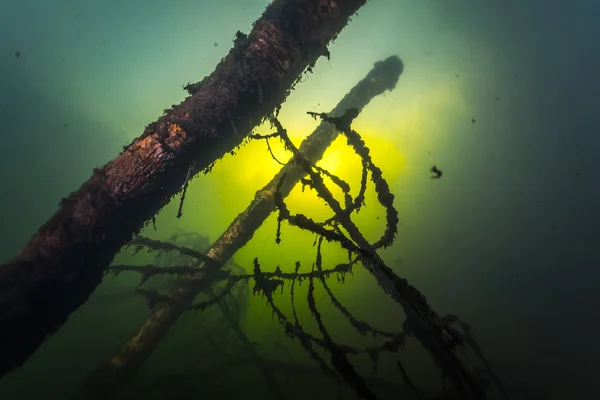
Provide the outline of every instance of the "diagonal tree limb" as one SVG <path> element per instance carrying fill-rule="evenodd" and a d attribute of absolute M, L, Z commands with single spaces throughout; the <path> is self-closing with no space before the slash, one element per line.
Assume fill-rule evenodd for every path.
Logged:
<path fill-rule="evenodd" d="M 193 173 L 208 168 L 225 153 L 238 146 L 253 127 L 280 106 L 304 70 L 311 67 L 321 55 L 328 55 L 326 47 L 367 0 L 274 0 L 255 23 L 248 37 L 240 33 L 233 48 L 210 75 L 201 82 L 185 86 L 191 96 L 169 109 L 113 160 L 101 168 L 95 169 L 91 177 L 77 190 L 61 201 L 59 210 L 40 228 L 16 257 L 0 268 L 0 377 L 24 363 L 36 350 L 48 335 L 62 326 L 72 312 L 85 302 L 98 284 L 114 256 L 182 187 Z"/>
<path fill-rule="evenodd" d="M 377 243 L 372 244 L 367 240 L 347 213 L 325 185 L 321 176 L 312 166 L 311 160 L 305 158 L 289 139 L 285 130 L 279 121 L 273 117 L 272 122 L 287 146 L 310 177 L 311 186 L 335 213 L 337 221 L 348 233 L 348 237 L 337 232 L 329 230 L 300 214 L 292 216 L 279 195 L 277 200 L 281 218 L 285 219 L 292 224 L 321 234 L 329 239 L 336 240 L 344 248 L 356 254 L 366 268 L 375 278 L 379 286 L 393 299 L 402 306 L 407 320 L 412 327 L 412 333 L 430 353 L 442 371 L 456 386 L 466 400 L 481 400 L 485 398 L 485 390 L 457 357 L 453 349 L 462 342 L 462 338 L 430 307 L 425 297 L 405 279 L 398 276 L 386 265 L 377 252 L 378 247 L 389 246 L 396 233 L 396 223 L 388 224 L 386 231 L 391 235 L 384 235 Z M 386 181 L 381 178 L 381 170 L 372 164 L 369 153 L 358 133 L 351 128 L 351 120 L 346 120 L 347 114 L 342 118 L 333 118 L 321 113 L 321 119 L 330 122 L 342 131 L 361 158 L 369 164 L 380 203 L 385 206 L 394 200 Z M 397 222 L 397 212 L 391 207 L 386 207 L 389 221 Z"/>
<path fill-rule="evenodd" d="M 195 279 L 190 281 L 181 280 L 174 286 L 168 296 L 176 301 L 160 303 L 151 311 L 151 315 L 138 329 L 132 338 L 90 375 L 78 392 L 77 398 L 86 399 L 99 399 L 106 398 L 118 388 L 124 380 L 135 373 L 143 364 L 170 328 L 185 311 L 189 309 L 198 291 L 193 282 L 199 281 Z M 306 173 L 302 167 L 292 160 L 282 168 L 268 184 L 256 193 L 255 198 L 246 210 L 237 216 L 227 229 L 216 241 L 206 253 L 208 257 L 223 264 L 251 239 L 254 233 L 275 209 L 274 197 L 277 187 L 281 184 L 280 193 L 286 197 Z M 361 110 L 377 95 L 394 88 L 403 70 L 403 64 L 399 58 L 394 56 L 376 63 L 374 67 L 340 102 L 331 112 L 331 116 L 342 116 L 347 109 L 355 108 Z M 302 142 L 300 150 L 307 159 L 316 163 L 339 133 L 330 124 L 323 121 L 313 133 Z"/>

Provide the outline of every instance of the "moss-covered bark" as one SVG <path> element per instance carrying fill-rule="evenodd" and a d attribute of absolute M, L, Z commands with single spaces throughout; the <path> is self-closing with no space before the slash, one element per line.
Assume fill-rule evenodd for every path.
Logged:
<path fill-rule="evenodd" d="M 84 303 L 101 280 L 104 272 L 116 253 L 181 189 L 191 168 L 195 171 L 203 169 L 239 144 L 252 128 L 281 104 L 303 71 L 314 63 L 319 56 L 327 54 L 326 46 L 340 31 L 366 0 L 275 0 L 255 23 L 249 36 L 239 34 L 234 47 L 212 74 L 200 82 L 186 86 L 191 95 L 167 111 L 110 163 L 95 170 L 89 180 L 61 202 L 59 210 L 38 230 L 18 256 L 0 268 L 0 377 L 23 363 L 39 346 L 47 335 L 57 330 L 74 310 Z"/>

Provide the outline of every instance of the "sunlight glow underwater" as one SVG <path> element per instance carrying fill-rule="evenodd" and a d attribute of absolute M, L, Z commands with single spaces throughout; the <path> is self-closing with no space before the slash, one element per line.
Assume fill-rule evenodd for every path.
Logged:
<path fill-rule="evenodd" d="M 409 75 L 401 78 L 399 85 L 394 91 L 373 101 L 356 120 L 353 127 L 362 137 L 370 149 L 372 158 L 395 194 L 401 186 L 403 197 L 420 192 L 403 185 L 430 184 L 428 169 L 421 171 L 428 149 L 440 150 L 453 138 L 440 138 L 438 133 L 451 129 L 444 122 L 455 118 L 464 119 L 468 108 L 463 99 L 459 83 L 447 77 L 445 81 L 411 83 Z M 180 222 L 189 229 L 208 235 L 213 242 L 227 227 L 234 217 L 250 204 L 256 192 L 272 179 L 282 167 L 271 155 L 264 140 L 252 140 L 231 154 L 224 156 L 208 175 L 200 175 L 192 181 L 187 194 L 184 215 Z M 308 260 L 314 256 L 306 249 L 314 240 L 313 235 L 285 225 L 282 232 L 290 238 L 285 246 L 273 246 L 276 228 L 276 213 L 273 213 L 265 222 L 246 246 L 238 251 L 235 258 L 240 265 L 252 265 L 251 260 L 256 257 L 268 264 L 279 265 L 283 271 L 293 271 L 295 260 L 291 260 L 291 254 L 306 254 Z M 359 189 L 362 169 L 360 159 L 342 136 L 338 136 L 325 153 L 318 165 L 341 178 L 351 186 L 351 195 L 356 196 Z M 379 205 L 369 177 L 364 207 L 352 217 L 368 239 L 377 240 L 385 228 L 384 209 Z M 331 209 L 310 189 L 297 185 L 285 200 L 292 213 L 302 213 L 317 221 L 323 221 L 331 216 Z M 308 116 L 288 118 L 280 118 L 296 146 L 314 130 L 318 123 Z M 270 139 L 269 144 L 274 156 L 285 164 L 291 156 L 279 139 Z M 176 225 L 171 215 L 180 201 L 177 195 L 161 214 L 167 213 L 160 225 Z M 336 246 L 325 246 L 329 260 L 343 262 L 347 257 L 346 252 Z M 343 200 L 342 192 L 326 177 L 326 183 L 338 201 Z M 253 132 L 265 136 L 273 131 L 268 122 L 257 127 Z M 416 180 L 405 180 L 410 176 L 417 176 Z M 402 214 L 410 213 L 410 210 L 400 210 Z M 396 207 L 401 208 L 396 197 Z"/>

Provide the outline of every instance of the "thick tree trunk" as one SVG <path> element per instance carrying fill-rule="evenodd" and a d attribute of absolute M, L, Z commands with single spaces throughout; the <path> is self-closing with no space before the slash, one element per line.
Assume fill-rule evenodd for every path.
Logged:
<path fill-rule="evenodd" d="M 322 55 L 327 54 L 326 46 L 340 31 L 366 0 L 275 0 L 255 23 L 249 37 L 239 34 L 233 49 L 221 62 L 213 73 L 201 82 L 187 87 L 192 95 L 168 110 L 122 153 L 104 167 L 96 169 L 88 181 L 61 202 L 58 212 L 38 230 L 20 254 L 9 263 L 0 266 L 0 377 L 23 363 L 39 346 L 47 335 L 57 330 L 72 312 L 85 302 L 101 280 L 104 272 L 116 253 L 179 191 L 191 170 L 197 171 L 205 168 L 240 143 L 250 130 L 282 103 L 301 73 Z"/>
<path fill-rule="evenodd" d="M 171 327 L 184 312 L 189 309 L 199 290 L 197 285 L 200 280 L 179 280 L 168 294 L 169 301 L 159 303 L 152 309 L 150 317 L 141 325 L 132 337 L 112 356 L 98 367 L 88 378 L 77 394 L 76 399 L 103 399 L 108 397 L 129 377 L 139 369 Z M 256 193 L 255 198 L 246 210 L 237 216 L 227 229 L 215 242 L 205 254 L 211 258 L 224 264 L 242 247 L 251 239 L 254 233 L 275 209 L 274 195 L 281 178 L 285 176 L 280 192 L 283 196 L 287 196 L 295 185 L 306 175 L 306 171 L 296 162 L 288 162 L 268 184 Z M 347 109 L 354 108 L 361 110 L 377 95 L 394 88 L 403 69 L 403 64 L 398 57 L 390 57 L 384 61 L 376 63 L 372 71 L 351 90 L 329 114 L 334 117 L 342 116 Z M 316 163 L 338 134 L 329 122 L 322 122 L 318 127 L 300 146 L 300 150 L 307 159 Z"/>

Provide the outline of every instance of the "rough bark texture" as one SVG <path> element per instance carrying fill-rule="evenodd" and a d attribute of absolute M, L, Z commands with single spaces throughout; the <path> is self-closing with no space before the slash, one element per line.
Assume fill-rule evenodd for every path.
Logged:
<path fill-rule="evenodd" d="M 88 378 L 77 394 L 76 399 L 103 399 L 108 397 L 128 378 L 140 368 L 168 331 L 182 314 L 189 309 L 199 290 L 198 283 L 202 280 L 180 280 L 167 295 L 170 301 L 157 304 L 152 310 L 149 318 L 140 326 L 135 334 L 114 354 L 97 368 Z M 283 196 L 287 196 L 295 185 L 306 175 L 306 171 L 295 162 L 288 162 L 268 184 L 256 193 L 255 198 L 246 210 L 238 215 L 228 228 L 215 242 L 205 254 L 211 258 L 224 264 L 242 247 L 251 239 L 254 233 L 275 209 L 274 195 L 281 178 L 286 175 L 280 191 Z M 354 108 L 361 110 L 377 95 L 394 88 L 403 69 L 403 64 L 398 57 L 390 57 L 384 61 L 376 63 L 372 71 L 352 89 L 332 111 L 330 115 L 335 117 L 342 116 L 347 109 Z M 300 150 L 307 159 L 316 163 L 338 134 L 329 122 L 322 122 L 317 128 L 300 146 Z M 199 270 L 205 265 L 200 263 Z"/>
<path fill-rule="evenodd" d="M 0 377 L 23 363 L 39 346 L 47 335 L 57 330 L 74 310 L 84 303 L 101 280 L 104 272 L 116 253 L 180 190 L 193 163 L 195 170 L 203 169 L 239 144 L 251 129 L 283 102 L 294 83 L 305 69 L 313 64 L 319 56 L 327 54 L 326 46 L 340 31 L 366 0 L 275 0 L 255 23 L 249 36 L 239 35 L 233 48 L 212 73 L 201 82 L 187 87 L 192 95 L 170 109 L 110 163 L 95 170 L 87 182 L 61 202 L 59 210 L 36 233 L 18 256 L 0 268 Z"/>

